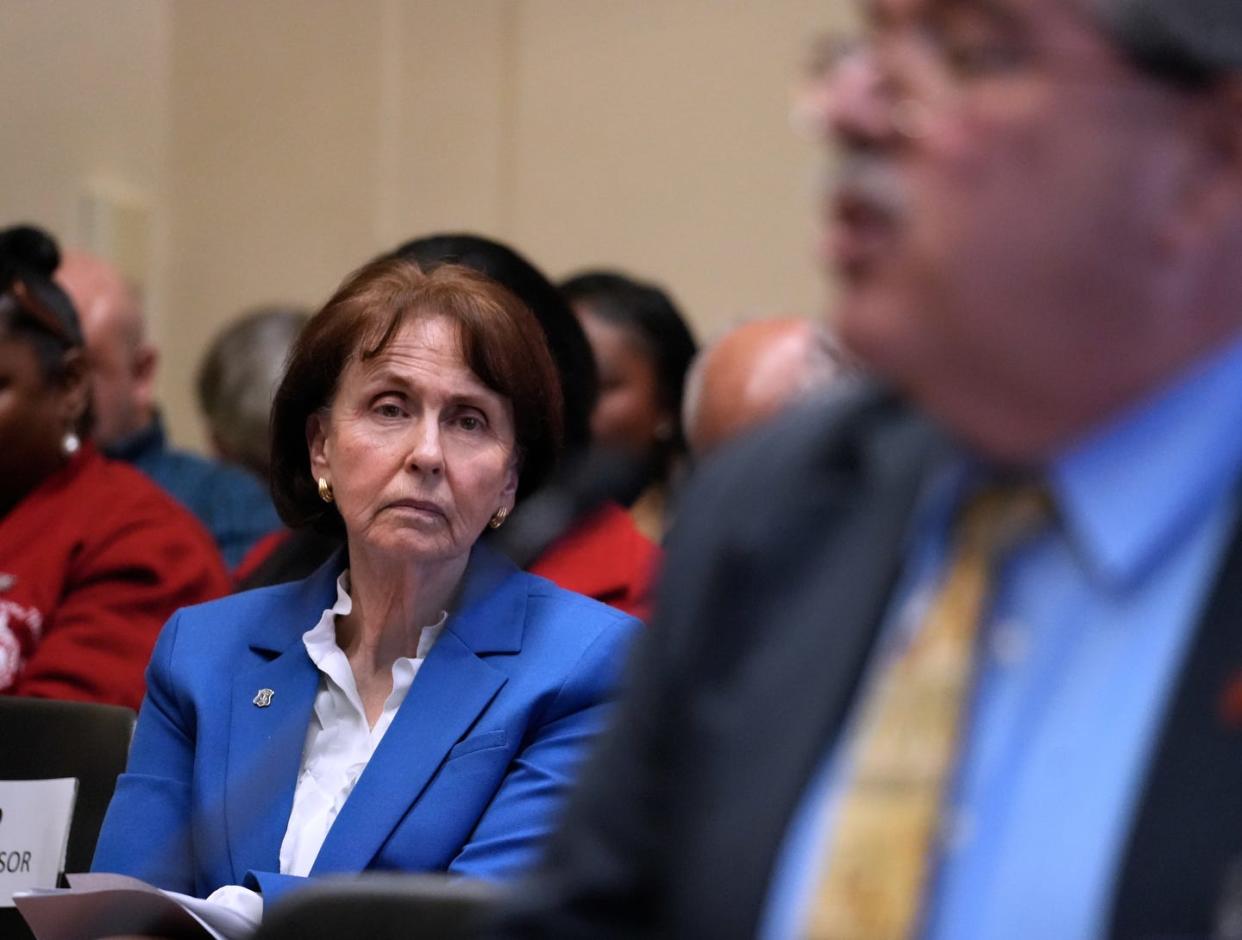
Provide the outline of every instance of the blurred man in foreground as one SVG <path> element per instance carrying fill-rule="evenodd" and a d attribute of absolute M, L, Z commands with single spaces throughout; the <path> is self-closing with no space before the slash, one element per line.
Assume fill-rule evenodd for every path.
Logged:
<path fill-rule="evenodd" d="M 145 320 L 137 294 L 119 271 L 102 259 L 82 252 L 67 252 L 56 277 L 79 311 L 92 367 L 92 391 L 97 443 L 110 456 L 133 464 L 191 510 L 210 531 L 228 565 L 233 568 L 258 539 L 281 526 L 264 485 L 242 469 L 169 447 L 155 400 L 155 377 L 159 354 L 146 335 Z"/>
<path fill-rule="evenodd" d="M 867 42 L 840 67 L 826 117 L 844 150 L 838 185 L 826 207 L 825 258 L 844 281 L 837 322 L 844 343 L 889 384 L 841 404 L 806 410 L 709 469 L 686 498 L 663 583 L 662 606 L 631 676 L 632 692 L 585 778 L 514 935 L 595 936 L 1050 938 L 1205 936 L 1212 932 L 1224 886 L 1242 851 L 1242 553 L 1235 510 L 1242 454 L 1242 4 L 1218 0 L 870 0 Z"/>
<path fill-rule="evenodd" d="M 693 457 L 699 460 L 725 443 L 775 417 L 779 412 L 825 389 L 833 380 L 844 375 L 845 363 L 824 325 L 802 317 L 781 317 L 748 322 L 734 328 L 702 349 L 687 374 L 683 405 L 683 429 Z"/>

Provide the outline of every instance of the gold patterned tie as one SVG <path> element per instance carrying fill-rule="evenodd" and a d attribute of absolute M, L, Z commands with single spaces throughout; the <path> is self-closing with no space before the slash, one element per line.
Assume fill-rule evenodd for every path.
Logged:
<path fill-rule="evenodd" d="M 1033 486 L 988 488 L 966 504 L 957 525 L 945 578 L 908 647 L 882 668 L 866 693 L 833 831 L 827 839 L 824 868 L 805 933 L 814 940 L 907 940 L 915 933 L 933 853 L 945 788 L 954 767 L 960 720 L 971 685 L 975 641 L 998 558 L 1048 514 L 1045 491 Z"/>

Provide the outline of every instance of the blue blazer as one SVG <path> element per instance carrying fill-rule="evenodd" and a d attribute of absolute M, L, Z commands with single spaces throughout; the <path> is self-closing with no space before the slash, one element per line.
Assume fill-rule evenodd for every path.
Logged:
<path fill-rule="evenodd" d="M 311 875 L 369 870 L 448 871 L 483 878 L 506 877 L 529 865 L 550 829 L 582 754 L 602 724 L 638 620 L 519 570 L 493 550 L 474 547 L 459 600 L 387 732 L 327 835 Z M 148 686 L 128 763 L 105 818 L 92 869 L 133 875 L 161 887 L 202 897 L 225 884 L 249 884 L 270 899 L 302 881 L 276 873 L 320 676 L 301 639 L 335 601 L 340 555 L 303 581 L 255 590 L 180 611 L 164 626 L 147 671 Z M 254 704 L 261 688 L 273 692 L 268 706 Z"/>

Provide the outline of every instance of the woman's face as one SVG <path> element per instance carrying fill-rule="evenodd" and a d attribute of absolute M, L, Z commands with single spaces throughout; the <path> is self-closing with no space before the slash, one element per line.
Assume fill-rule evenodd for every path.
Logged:
<path fill-rule="evenodd" d="M 598 444 L 641 457 L 650 453 L 658 440 L 670 438 L 673 428 L 673 416 L 661 405 L 655 364 L 629 330 L 595 315 L 588 306 L 580 305 L 574 307 L 596 359 L 600 383 L 599 395 L 591 420 L 592 437 Z"/>
<path fill-rule="evenodd" d="M 344 370 L 330 408 L 307 419 L 312 475 L 329 480 L 348 535 L 352 564 L 362 552 L 393 555 L 416 563 L 435 564 L 464 559 L 494 513 L 501 508 L 512 509 L 518 480 L 513 415 L 509 401 L 483 384 L 460 357 L 457 324 L 443 317 L 428 317 L 405 324 L 381 354 L 365 362 L 354 358 Z"/>
<path fill-rule="evenodd" d="M 62 447 L 64 435 L 71 426 L 73 417 L 68 397 L 72 393 L 45 378 L 34 348 L 28 342 L 12 338 L 0 327 L 0 513 L 5 512 L 32 489 L 58 469 L 65 459 Z"/>

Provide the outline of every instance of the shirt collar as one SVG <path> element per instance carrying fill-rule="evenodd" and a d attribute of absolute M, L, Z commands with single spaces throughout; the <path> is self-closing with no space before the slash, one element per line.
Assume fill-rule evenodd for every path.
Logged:
<path fill-rule="evenodd" d="M 1049 484 L 1067 533 L 1092 567 L 1108 582 L 1121 585 L 1141 576 L 1185 530 L 1199 522 L 1228 490 L 1235 479 L 1242 456 L 1242 340 L 1235 340 L 1221 351 L 1206 358 L 1170 385 L 1075 445 L 1052 463 L 1048 474 Z"/>
<path fill-rule="evenodd" d="M 104 450 L 107 456 L 130 463 L 136 462 L 147 453 L 159 453 L 166 448 L 166 436 L 161 416 L 157 411 L 149 423 L 143 428 L 115 442 Z"/>
<path fill-rule="evenodd" d="M 318 622 L 302 636 L 309 658 L 323 671 L 325 659 L 340 652 L 336 637 L 336 617 L 348 615 L 352 610 L 352 600 L 349 590 L 349 570 L 345 569 L 336 580 L 337 591 L 336 600 L 330 608 L 324 610 Z M 420 660 L 424 659 L 447 623 L 447 611 L 442 611 L 438 622 L 422 627 L 415 659 Z"/>

